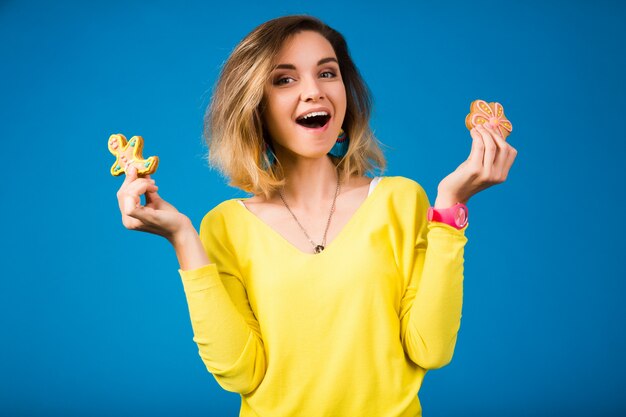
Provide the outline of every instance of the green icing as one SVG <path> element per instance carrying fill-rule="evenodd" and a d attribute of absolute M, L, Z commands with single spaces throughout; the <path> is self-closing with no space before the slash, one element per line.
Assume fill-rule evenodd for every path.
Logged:
<path fill-rule="evenodd" d="M 144 167 L 147 167 L 145 168 L 149 167 L 150 163 L 151 162 L 147 162 L 144 164 Z"/>

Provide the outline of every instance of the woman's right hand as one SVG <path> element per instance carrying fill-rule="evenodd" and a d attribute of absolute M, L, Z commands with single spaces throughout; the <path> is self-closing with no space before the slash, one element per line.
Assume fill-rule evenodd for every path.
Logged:
<path fill-rule="evenodd" d="M 126 172 L 126 178 L 117 193 L 118 202 L 122 216 L 122 221 L 126 229 L 144 231 L 162 236 L 172 242 L 176 236 L 193 227 L 188 217 L 181 213 L 173 206 L 161 198 L 157 192 L 158 188 L 149 175 L 142 178 L 137 177 L 137 170 L 130 165 Z M 145 194 L 146 205 L 142 207 L 140 195 Z"/>

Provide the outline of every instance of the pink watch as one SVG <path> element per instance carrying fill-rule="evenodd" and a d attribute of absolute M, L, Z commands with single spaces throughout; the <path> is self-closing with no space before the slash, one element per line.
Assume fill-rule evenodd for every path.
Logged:
<path fill-rule="evenodd" d="M 458 203 L 451 207 L 444 209 L 436 209 L 433 207 L 428 208 L 428 221 L 435 221 L 444 223 L 456 228 L 457 229 L 461 229 L 467 225 L 468 219 L 468 211 L 467 206 L 461 203 Z"/>

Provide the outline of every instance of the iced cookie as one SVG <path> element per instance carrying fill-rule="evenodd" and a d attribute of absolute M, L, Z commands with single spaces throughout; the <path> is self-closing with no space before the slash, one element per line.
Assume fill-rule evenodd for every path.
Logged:
<path fill-rule="evenodd" d="M 470 112 L 465 118 L 466 127 L 470 130 L 480 124 L 488 123 L 499 131 L 501 135 L 505 140 L 512 131 L 512 124 L 505 118 L 503 108 L 501 104 L 496 102 L 487 103 L 486 101 L 480 100 L 474 100 L 470 106 Z"/>
<path fill-rule="evenodd" d="M 111 153 L 116 156 L 116 160 L 111 169 L 112 176 L 118 176 L 126 172 L 125 170 L 128 164 L 132 164 L 137 170 L 137 175 L 145 175 L 154 173 L 157 168 L 159 160 L 157 156 L 152 156 L 146 159 L 142 158 L 143 140 L 142 136 L 133 136 L 128 142 L 124 135 L 120 134 L 114 134 L 110 136 L 108 143 L 108 148 Z"/>

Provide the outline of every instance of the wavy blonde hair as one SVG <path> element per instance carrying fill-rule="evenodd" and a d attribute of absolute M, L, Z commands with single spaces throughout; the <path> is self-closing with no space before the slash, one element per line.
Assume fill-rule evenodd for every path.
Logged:
<path fill-rule="evenodd" d="M 216 168 L 228 179 L 230 185 L 256 195 L 261 193 L 267 198 L 284 183 L 284 174 L 279 161 L 271 164 L 266 155 L 265 148 L 271 146 L 271 140 L 263 123 L 264 87 L 270 76 L 276 57 L 285 41 L 291 36 L 303 31 L 314 31 L 325 37 L 334 49 L 346 90 L 347 104 L 346 112 L 342 126 L 350 140 L 347 154 L 341 158 L 331 157 L 342 178 L 364 174 L 375 170 L 384 171 L 387 163 L 369 124 L 372 107 L 371 93 L 351 58 L 344 37 L 315 17 L 301 15 L 280 17 L 263 23 L 246 36 L 235 48 L 223 66 L 204 120 L 204 136 L 209 148 L 209 164 Z"/>

